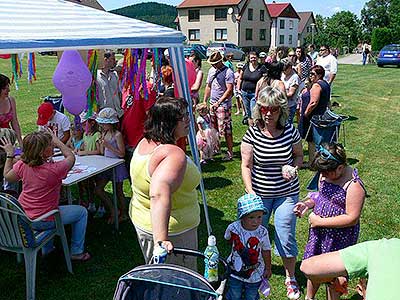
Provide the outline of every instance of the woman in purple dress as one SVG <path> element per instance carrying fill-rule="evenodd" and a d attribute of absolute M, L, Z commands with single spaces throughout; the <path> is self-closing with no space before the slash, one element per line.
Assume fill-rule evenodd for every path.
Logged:
<path fill-rule="evenodd" d="M 340 250 L 349 246 L 356 244 L 359 234 L 359 220 L 366 193 L 364 186 L 356 170 L 346 164 L 346 155 L 344 149 L 340 144 L 334 143 L 320 145 L 312 166 L 321 173 L 319 184 L 319 192 L 311 193 L 306 201 L 297 203 L 294 209 L 294 213 L 299 217 L 303 216 L 308 209 L 313 209 L 313 211 L 309 216 L 309 222 L 310 226 L 309 237 L 305 250 L 303 259 L 324 253 Z M 306 300 L 314 299 L 319 287 L 308 280 Z M 327 296 L 329 293 L 331 299 L 339 299 L 340 295 L 334 290 L 327 286 Z"/>

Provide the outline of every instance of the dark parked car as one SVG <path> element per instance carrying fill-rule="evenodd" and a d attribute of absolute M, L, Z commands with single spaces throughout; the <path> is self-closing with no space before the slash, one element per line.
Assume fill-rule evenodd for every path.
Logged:
<path fill-rule="evenodd" d="M 380 51 L 377 59 L 377 63 L 378 67 L 382 67 L 385 65 L 395 65 L 400 66 L 400 45 L 398 44 L 391 44 L 383 47 L 381 51 Z"/>
<path fill-rule="evenodd" d="M 190 45 L 186 45 L 188 46 L 184 47 L 184 55 L 186 56 L 190 56 L 193 51 L 197 54 L 198 54 L 201 59 L 205 59 L 207 58 L 206 53 L 207 49 L 204 45 L 198 44 L 192 44 Z"/>

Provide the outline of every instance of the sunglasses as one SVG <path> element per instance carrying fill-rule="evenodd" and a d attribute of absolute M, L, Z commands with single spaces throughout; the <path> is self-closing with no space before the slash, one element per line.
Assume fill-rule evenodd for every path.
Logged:
<path fill-rule="evenodd" d="M 328 49 L 324 48 L 322 49 L 318 50 L 321 52 L 322 52 Z"/>
<path fill-rule="evenodd" d="M 310 75 L 315 76 L 318 74 L 315 72 L 310 72 Z"/>
<path fill-rule="evenodd" d="M 325 160 L 329 160 L 330 159 L 335 161 L 339 163 L 340 164 L 344 163 L 338 159 L 330 153 L 327 149 L 320 145 L 319 144 L 318 152 L 323 159 Z"/>
<path fill-rule="evenodd" d="M 269 112 L 273 113 L 277 113 L 280 109 L 280 107 L 276 106 L 261 106 L 260 108 L 260 112 L 263 114 L 267 114 Z"/>

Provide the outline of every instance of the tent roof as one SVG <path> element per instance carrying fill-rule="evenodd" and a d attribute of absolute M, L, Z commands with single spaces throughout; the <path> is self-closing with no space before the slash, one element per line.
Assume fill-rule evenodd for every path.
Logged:
<path fill-rule="evenodd" d="M 152 48 L 161 47 L 165 48 L 182 45 L 185 38 L 181 32 L 165 27 L 121 16 L 62 0 L 0 0 L 0 7 L 0 54 L 24 52 L 76 49 L 137 48 Z"/>

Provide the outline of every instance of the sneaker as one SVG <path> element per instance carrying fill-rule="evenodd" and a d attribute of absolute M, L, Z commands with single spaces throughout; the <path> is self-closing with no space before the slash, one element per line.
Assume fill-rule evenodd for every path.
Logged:
<path fill-rule="evenodd" d="M 299 288 L 297 282 L 298 281 L 286 281 L 285 283 L 287 291 L 287 295 L 288 299 L 295 300 L 299 299 L 300 297 L 300 293 Z"/>
<path fill-rule="evenodd" d="M 202 159 L 201 158 L 200 163 L 201 165 L 205 165 L 207 163 L 206 160 Z"/>
<path fill-rule="evenodd" d="M 95 203 L 89 203 L 88 210 L 90 213 L 95 213 L 96 212 L 96 208 Z"/>
<path fill-rule="evenodd" d="M 94 216 L 94 218 L 102 218 L 104 216 L 105 212 L 105 208 L 103 207 L 99 207 L 97 211 Z"/>

